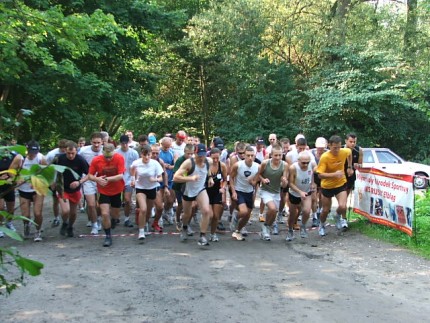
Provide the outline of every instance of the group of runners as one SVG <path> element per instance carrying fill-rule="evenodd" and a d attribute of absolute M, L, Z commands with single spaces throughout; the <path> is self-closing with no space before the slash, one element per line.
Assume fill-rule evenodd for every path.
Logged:
<path fill-rule="evenodd" d="M 56 185 L 52 185 L 54 218 L 51 225 L 60 227 L 60 235 L 73 238 L 78 209 L 84 211 L 83 200 L 86 207 L 90 234 L 97 235 L 103 229 L 105 237 L 103 246 L 108 247 L 112 245 L 112 231 L 120 222 L 121 208 L 124 214 L 124 226 L 129 227 L 138 226 L 138 240 L 145 240 L 150 221 L 153 217 L 151 226 L 154 231 L 162 232 L 164 223 L 176 224 L 180 234 L 180 240 L 185 241 L 194 233 L 189 223 L 200 212 L 198 244 L 204 246 L 220 240 L 216 232 L 226 229 L 221 219 L 224 211 L 229 209 L 229 222 L 232 238 L 242 242 L 248 234 L 245 226 L 250 222 L 256 196 L 260 197 L 261 240 L 271 241 L 271 234 L 279 234 L 279 224 L 285 223 L 282 216 L 288 216 L 286 240 L 291 241 L 295 238 L 294 231 L 298 231 L 301 238 L 308 238 L 308 220 L 312 217 L 312 227 L 318 227 L 319 236 L 326 236 L 326 220 L 331 208 L 332 197 L 336 197 L 338 204 L 335 217 L 337 229 L 344 230 L 349 226 L 346 217 L 348 195 L 354 186 L 356 168 L 362 161 L 362 150 L 356 145 L 357 137 L 351 133 L 344 139 L 338 136 L 332 136 L 327 140 L 321 137 L 316 140 L 314 149 L 310 149 L 304 135 L 298 134 L 293 145 L 288 138 L 277 139 L 276 134 L 270 134 L 267 147 L 264 138 L 258 137 L 253 144 L 235 142 L 233 153 L 227 150 L 222 139 L 215 136 L 208 148 L 196 137 L 189 136 L 183 131 L 178 131 L 175 135 L 167 134 L 158 141 L 154 133 L 139 136 L 136 143 L 130 130 L 119 138 L 118 146 L 111 140 L 106 132 L 96 132 L 91 135 L 88 146 L 83 137 L 76 142 L 69 140 L 60 140 L 57 147 L 45 156 L 40 153 L 40 146 L 35 140 L 27 143 L 27 154 L 23 156 L 4 148 L 1 155 L 0 171 L 11 169 L 29 169 L 35 164 L 46 165 L 53 164 L 66 166 L 75 172 L 67 170 L 57 174 Z M 28 182 L 18 183 L 19 202 L 22 215 L 30 220 L 32 203 L 35 226 L 34 241 L 42 241 L 43 207 L 44 200 Z M 2 172 L 1 179 L 4 183 L 0 187 L 0 209 L 13 214 L 15 206 L 15 188 L 10 182 L 14 176 L 14 172 Z M 30 238 L 30 222 L 24 220 L 24 237 Z M 3 224 L 9 230 L 16 230 L 11 220 Z M 135 197 L 135 225 L 132 216 L 133 197 Z M 5 235 L 0 230 L 0 238 Z"/>

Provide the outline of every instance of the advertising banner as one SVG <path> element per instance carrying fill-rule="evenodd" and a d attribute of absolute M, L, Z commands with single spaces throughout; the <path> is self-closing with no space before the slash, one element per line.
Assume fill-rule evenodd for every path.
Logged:
<path fill-rule="evenodd" d="M 404 232 L 412 237 L 412 227 L 414 212 L 414 202 L 413 175 L 407 175 L 389 174 L 373 168 L 361 168 L 355 172 L 357 178 L 355 183 L 354 198 L 354 206 L 353 211 L 367 218 L 372 222 L 388 226 Z"/>

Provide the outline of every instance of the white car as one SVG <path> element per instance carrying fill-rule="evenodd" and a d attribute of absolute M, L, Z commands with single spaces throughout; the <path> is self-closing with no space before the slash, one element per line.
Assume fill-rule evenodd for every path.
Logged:
<path fill-rule="evenodd" d="M 362 148 L 363 152 L 363 162 L 362 167 L 367 168 L 371 167 L 393 174 L 413 174 L 414 176 L 413 184 L 416 189 L 425 189 L 429 184 L 430 167 L 429 165 L 410 162 L 404 160 L 389 149 L 385 148 Z"/>

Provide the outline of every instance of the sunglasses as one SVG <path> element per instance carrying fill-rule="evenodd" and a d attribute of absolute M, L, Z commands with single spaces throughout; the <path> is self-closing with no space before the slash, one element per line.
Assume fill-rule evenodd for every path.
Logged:
<path fill-rule="evenodd" d="M 311 162 L 299 162 L 304 165 L 307 165 Z"/>
<path fill-rule="evenodd" d="M 236 152 L 240 155 L 245 154 L 244 150 L 243 152 Z"/>

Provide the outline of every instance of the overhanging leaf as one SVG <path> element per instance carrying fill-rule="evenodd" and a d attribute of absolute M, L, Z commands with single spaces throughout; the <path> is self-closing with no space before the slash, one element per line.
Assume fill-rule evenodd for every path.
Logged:
<path fill-rule="evenodd" d="M 36 276 L 41 274 L 41 270 L 44 266 L 43 264 L 37 261 L 16 255 L 15 257 L 15 261 L 20 268 L 24 271 L 25 271 L 32 276 Z"/>
<path fill-rule="evenodd" d="M 31 183 L 37 194 L 40 195 L 44 196 L 48 195 L 49 191 L 49 184 L 47 180 L 41 175 L 34 175 L 32 176 L 31 177 Z"/>

